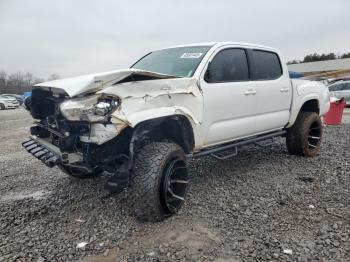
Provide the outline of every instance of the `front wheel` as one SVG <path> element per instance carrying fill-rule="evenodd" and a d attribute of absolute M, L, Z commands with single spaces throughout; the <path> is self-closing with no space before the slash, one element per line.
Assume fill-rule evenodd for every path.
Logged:
<path fill-rule="evenodd" d="M 286 139 L 287 146 L 289 153 L 303 156 L 308 157 L 312 157 L 318 154 L 320 150 L 321 141 L 323 132 L 322 122 L 319 115 L 313 112 L 300 112 L 293 126 L 288 129 Z"/>
<path fill-rule="evenodd" d="M 131 178 L 129 190 L 129 198 L 132 208 L 132 213 L 139 219 L 143 221 L 151 221 L 153 222 L 160 221 L 177 212 L 181 207 L 185 199 L 189 180 L 187 164 L 183 150 L 179 145 L 173 143 L 163 142 L 153 142 L 143 147 L 137 155 L 135 159 L 134 169 Z"/>

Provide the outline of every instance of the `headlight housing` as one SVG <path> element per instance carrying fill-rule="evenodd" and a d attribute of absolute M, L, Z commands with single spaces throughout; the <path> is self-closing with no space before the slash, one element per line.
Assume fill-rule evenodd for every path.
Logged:
<path fill-rule="evenodd" d="M 109 117 L 111 113 L 117 109 L 119 102 L 117 98 L 109 96 L 94 95 L 88 97 L 72 99 L 65 101 L 60 104 L 60 110 L 62 114 L 67 120 L 72 121 L 105 122 Z"/>

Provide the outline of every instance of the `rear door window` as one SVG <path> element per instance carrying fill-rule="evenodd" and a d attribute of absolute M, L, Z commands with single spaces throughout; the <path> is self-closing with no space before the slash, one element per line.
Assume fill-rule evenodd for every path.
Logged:
<path fill-rule="evenodd" d="M 231 49 L 226 49 L 219 52 L 213 59 L 210 64 L 210 68 L 209 72 L 210 76 L 207 82 L 214 83 L 222 82 L 243 81 L 249 81 L 249 71 L 247 58 L 245 49 L 239 49 L 233 48 Z"/>
<path fill-rule="evenodd" d="M 258 50 L 252 50 L 252 52 L 254 63 L 253 61 L 255 72 L 255 80 L 273 80 L 279 78 L 282 74 L 283 73 L 279 57 L 276 53 L 266 51 Z"/>

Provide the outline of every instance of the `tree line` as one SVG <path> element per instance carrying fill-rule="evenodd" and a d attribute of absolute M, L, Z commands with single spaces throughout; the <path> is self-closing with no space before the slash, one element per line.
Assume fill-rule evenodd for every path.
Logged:
<path fill-rule="evenodd" d="M 31 73 L 29 72 L 26 73 L 18 72 L 10 74 L 7 74 L 4 70 L 0 70 L 0 94 L 6 93 L 17 94 L 22 94 L 27 91 L 31 91 L 31 87 L 36 84 L 39 83 L 47 81 L 45 80 L 47 79 L 36 77 Z M 52 74 L 47 80 L 49 81 L 57 79 L 61 78 L 60 77 L 60 76 L 56 74 Z"/>
<path fill-rule="evenodd" d="M 294 64 L 310 62 L 322 61 L 339 59 L 348 58 L 350 58 L 350 51 L 349 53 L 345 53 L 341 55 L 335 55 L 335 53 L 319 54 L 317 53 L 306 55 L 303 60 L 293 60 L 286 63 L 288 64 Z"/>

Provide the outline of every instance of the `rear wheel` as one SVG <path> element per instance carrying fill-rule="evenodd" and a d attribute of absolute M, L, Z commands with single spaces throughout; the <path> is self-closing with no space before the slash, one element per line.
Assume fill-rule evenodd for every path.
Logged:
<path fill-rule="evenodd" d="M 177 144 L 165 142 L 153 142 L 143 147 L 137 155 L 135 159 L 134 169 L 131 178 L 129 192 L 129 198 L 132 208 L 132 213 L 139 219 L 145 221 L 160 221 L 169 216 L 176 213 L 181 207 L 185 199 L 189 180 L 186 160 L 182 148 Z"/>
<path fill-rule="evenodd" d="M 287 135 L 286 140 L 287 146 L 289 153 L 308 157 L 312 157 L 318 154 L 320 150 L 321 141 L 323 132 L 322 122 L 318 114 L 313 112 L 300 112 L 293 126 L 287 130 Z"/>

